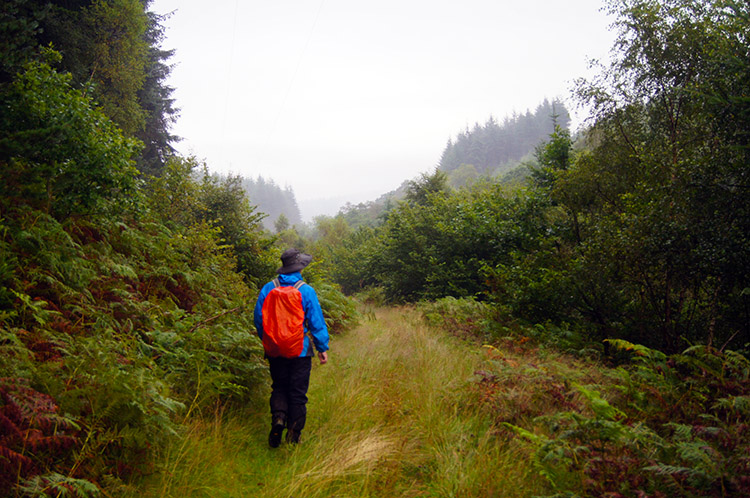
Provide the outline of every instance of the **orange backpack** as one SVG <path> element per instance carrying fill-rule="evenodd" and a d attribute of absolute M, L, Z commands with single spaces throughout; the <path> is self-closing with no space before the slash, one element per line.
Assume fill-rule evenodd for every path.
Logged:
<path fill-rule="evenodd" d="M 274 286 L 265 299 L 262 306 L 263 332 L 262 342 L 267 356 L 276 357 L 294 358 L 299 356 L 302 352 L 304 344 L 304 311 L 302 305 L 302 298 L 299 288 L 306 283 L 301 280 L 297 282 L 292 286 L 281 286 L 278 279 L 273 279 Z"/>

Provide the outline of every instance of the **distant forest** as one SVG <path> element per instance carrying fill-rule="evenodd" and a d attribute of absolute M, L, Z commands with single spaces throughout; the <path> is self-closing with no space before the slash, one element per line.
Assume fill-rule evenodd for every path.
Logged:
<path fill-rule="evenodd" d="M 492 115 L 483 126 L 479 124 L 458 134 L 455 140 L 449 139 L 436 169 L 446 174 L 447 185 L 456 189 L 468 185 L 480 177 L 502 177 L 501 182 L 511 183 L 530 174 L 529 168 L 517 168 L 521 163 L 536 164 L 535 153 L 540 145 L 548 141 L 558 125 L 561 130 L 569 130 L 570 114 L 562 101 L 545 99 L 532 113 L 529 109 L 523 114 L 514 114 L 505 118 L 501 125 Z M 375 200 L 356 204 L 347 203 L 338 213 L 353 227 L 365 226 L 376 227 L 386 219 L 386 215 L 407 193 L 417 183 L 424 181 L 430 176 L 426 173 L 417 179 L 404 181 L 398 189 L 384 194 Z"/>
<path fill-rule="evenodd" d="M 523 157 L 532 153 L 539 144 L 547 140 L 554 131 L 556 125 L 563 129 L 568 129 L 570 121 L 569 113 L 562 101 L 545 99 L 533 112 L 527 110 L 525 114 L 514 114 L 500 123 L 492 116 L 484 125 L 476 123 L 472 129 L 467 128 L 454 139 L 449 139 L 439 162 L 438 169 L 447 173 L 453 186 L 462 186 L 470 179 L 479 176 L 495 176 L 507 172 L 519 163 Z"/>
<path fill-rule="evenodd" d="M 267 215 L 263 222 L 264 227 L 269 230 L 281 231 L 289 227 L 302 224 L 302 217 L 293 190 L 289 186 L 282 188 L 275 184 L 273 180 L 268 180 L 259 175 L 256 179 L 243 179 L 242 186 L 251 204 L 256 205 L 258 211 Z"/>

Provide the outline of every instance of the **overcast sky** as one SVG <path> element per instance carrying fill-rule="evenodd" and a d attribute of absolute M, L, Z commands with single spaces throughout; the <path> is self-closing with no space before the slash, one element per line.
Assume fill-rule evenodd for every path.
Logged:
<path fill-rule="evenodd" d="M 160 14 L 173 13 L 163 24 L 167 27 L 163 49 L 176 49 L 170 81 L 181 114 L 172 131 L 183 138 L 177 150 L 206 161 L 212 171 L 272 179 L 282 187 L 291 185 L 307 220 L 324 208 L 315 199 L 330 198 L 334 206 L 370 200 L 435 167 L 448 139 L 470 125 L 534 108 L 545 98 L 569 98 L 574 78 L 587 75 L 589 59 L 607 57 L 614 35 L 608 30 L 612 21 L 601 9 L 603 0 L 370 0 L 154 0 L 150 9 Z"/>

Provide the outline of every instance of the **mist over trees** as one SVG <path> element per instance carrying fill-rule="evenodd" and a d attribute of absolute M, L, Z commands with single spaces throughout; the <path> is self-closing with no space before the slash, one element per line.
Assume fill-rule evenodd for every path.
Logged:
<path fill-rule="evenodd" d="M 441 179 L 447 187 L 458 188 L 467 186 L 481 179 L 498 178 L 506 183 L 521 184 L 529 173 L 528 167 L 519 168 L 520 162 L 531 164 L 536 161 L 534 155 L 537 148 L 548 140 L 557 127 L 567 130 L 570 122 L 569 112 L 561 101 L 545 99 L 535 110 L 506 117 L 501 126 L 493 116 L 483 125 L 476 124 L 472 130 L 467 129 L 457 135 L 456 140 L 450 139 L 442 154 L 437 170 L 445 174 Z M 372 201 L 345 205 L 338 213 L 353 227 L 366 226 L 373 227 L 382 224 L 388 211 L 395 207 L 398 201 L 408 197 L 416 184 L 430 182 L 434 171 L 411 180 L 405 180 L 399 188 L 387 193 Z"/>
<path fill-rule="evenodd" d="M 0 497 L 96 496 L 120 494 L 125 481 L 153 471 L 154 456 L 182 433 L 191 417 L 235 402 L 244 407 L 264 385 L 262 346 L 253 334 L 252 305 L 259 285 L 274 276 L 281 248 L 260 222 L 263 216 L 249 200 L 239 178 L 214 176 L 194 159 L 178 157 L 171 149 L 169 125 L 176 115 L 166 81 L 170 51 L 161 50 L 161 18 L 146 11 L 148 1 L 57 1 L 11 0 L 0 4 L 0 407 Z M 353 305 L 334 285 L 316 287 L 331 329 L 352 321 Z M 263 181 L 266 187 L 253 192 L 259 198 L 270 188 L 289 204 L 288 213 L 299 218 L 293 195 Z"/>
<path fill-rule="evenodd" d="M 266 180 L 260 175 L 254 179 L 242 179 L 242 186 L 251 203 L 257 206 L 258 211 L 268 216 L 262 221 L 266 229 L 274 231 L 282 231 L 286 228 L 277 229 L 286 226 L 302 226 L 302 217 L 293 190 L 289 186 L 282 188 L 275 184 L 273 180 Z M 281 217 L 281 223 L 277 223 Z"/>
<path fill-rule="evenodd" d="M 439 170 L 407 184 L 407 195 L 389 211 L 375 231 L 356 230 L 346 251 L 332 251 L 334 275 L 342 267 L 339 283 L 346 289 L 377 284 L 392 302 L 449 297 L 487 299 L 515 319 L 572 328 L 592 340 L 625 339 L 674 353 L 694 343 L 745 348 L 750 340 L 750 285 L 748 157 L 748 12 L 746 3 L 677 1 L 610 1 L 620 32 L 611 64 L 601 66 L 598 78 L 578 81 L 576 96 L 593 110 L 593 123 L 574 140 L 568 130 L 565 109 L 549 102 L 501 127 L 494 120 L 465 132 L 447 146 Z M 530 151 L 536 156 L 524 186 L 518 187 L 489 177 L 457 190 L 449 189 L 450 175 L 468 163 L 479 172 L 494 172 L 499 163 Z M 497 147 L 515 130 L 525 149 Z"/>
<path fill-rule="evenodd" d="M 515 114 L 505 118 L 501 124 L 492 116 L 484 125 L 476 123 L 472 129 L 467 129 L 448 141 L 438 165 L 439 169 L 449 174 L 455 186 L 461 186 L 478 176 L 496 176 L 508 171 L 529 154 L 554 131 L 556 124 L 565 130 L 569 127 L 570 115 L 564 104 L 559 100 L 545 100 L 532 113 L 530 110 L 523 114 Z"/>

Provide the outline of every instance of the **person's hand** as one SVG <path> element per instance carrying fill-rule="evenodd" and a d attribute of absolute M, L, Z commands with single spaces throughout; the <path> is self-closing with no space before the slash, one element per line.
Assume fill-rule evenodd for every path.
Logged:
<path fill-rule="evenodd" d="M 321 365 L 326 364 L 328 360 L 328 357 L 327 352 L 319 352 L 318 355 L 320 362 Z"/>

